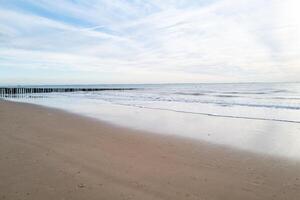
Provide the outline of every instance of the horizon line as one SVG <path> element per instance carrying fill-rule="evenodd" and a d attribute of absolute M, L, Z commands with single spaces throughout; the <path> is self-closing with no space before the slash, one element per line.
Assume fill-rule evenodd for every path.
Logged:
<path fill-rule="evenodd" d="M 42 84 L 0 84 L 0 87 L 11 86 L 55 86 L 75 85 L 119 85 L 163 85 L 182 84 L 254 84 L 265 83 L 274 84 L 279 83 L 277 84 L 284 83 L 300 83 L 300 81 L 269 81 L 265 82 L 261 81 L 251 81 L 247 82 L 189 82 L 181 83 L 177 82 L 159 83 L 62 83 L 46 84 L 48 83 Z"/>

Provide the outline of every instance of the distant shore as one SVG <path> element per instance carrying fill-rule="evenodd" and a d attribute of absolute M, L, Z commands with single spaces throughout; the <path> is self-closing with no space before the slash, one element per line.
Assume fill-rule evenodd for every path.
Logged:
<path fill-rule="evenodd" d="M 106 123 L 56 110 L 23 103 L 16 103 L 0 100 L 0 199 L 73 199 L 140 199 L 146 200 L 161 199 L 179 200 L 186 199 L 211 199 L 246 200 L 261 199 L 296 200 L 300 199 L 300 163 L 296 161 L 290 161 L 244 152 L 206 143 L 155 134 L 149 134 L 129 129 L 117 127 Z"/>

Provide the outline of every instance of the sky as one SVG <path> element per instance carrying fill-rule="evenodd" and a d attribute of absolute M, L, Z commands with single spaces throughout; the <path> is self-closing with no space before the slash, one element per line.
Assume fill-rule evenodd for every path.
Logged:
<path fill-rule="evenodd" d="M 50 84 L 79 83 L 190 83 L 211 82 L 271 82 L 300 81 L 300 0 L 294 0 L 148 0 L 50 0 L 0 0 L 0 84 Z"/>

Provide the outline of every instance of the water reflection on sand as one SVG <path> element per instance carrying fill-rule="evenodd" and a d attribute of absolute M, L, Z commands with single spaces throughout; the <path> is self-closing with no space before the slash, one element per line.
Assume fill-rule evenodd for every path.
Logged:
<path fill-rule="evenodd" d="M 23 99 L 18 101 L 23 101 L 63 109 L 72 112 L 95 118 L 118 125 L 153 132 L 182 136 L 218 144 L 226 145 L 254 152 L 286 157 L 300 159 L 300 123 L 295 123 L 281 122 L 260 120 L 238 119 L 219 117 L 201 115 L 168 111 L 117 105 L 107 102 L 98 100 L 88 99 L 62 98 Z"/>

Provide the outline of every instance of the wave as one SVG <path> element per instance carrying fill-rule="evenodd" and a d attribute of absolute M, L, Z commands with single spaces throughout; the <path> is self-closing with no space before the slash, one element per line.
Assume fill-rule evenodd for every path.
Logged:
<path fill-rule="evenodd" d="M 177 92 L 173 94 L 185 95 L 189 96 L 187 95 L 194 96 L 211 96 L 222 97 L 226 98 L 227 97 L 242 97 L 240 96 L 234 95 L 222 94 L 214 95 L 207 93 L 199 93 L 197 92 L 193 93 L 181 92 Z M 212 93 L 214 92 L 209 92 Z"/>
<path fill-rule="evenodd" d="M 263 95 L 268 94 L 281 93 L 285 94 L 286 93 L 292 93 L 291 91 L 287 90 L 278 90 L 254 91 L 231 91 L 211 90 L 202 90 L 204 91 L 194 92 L 176 92 L 173 94 L 188 95 L 194 96 L 205 95 L 217 94 L 232 95 Z"/>
<path fill-rule="evenodd" d="M 217 102 L 201 102 L 203 103 L 214 104 L 224 106 L 224 105 L 227 106 L 243 106 L 248 107 L 265 108 L 282 109 L 299 110 L 300 110 L 300 107 L 298 106 L 281 105 L 276 105 L 268 104 L 270 105 L 264 104 L 257 104 L 241 103 L 233 103 Z"/>
<path fill-rule="evenodd" d="M 188 99 L 178 99 L 174 98 L 158 97 L 145 97 L 136 99 L 135 96 L 133 97 L 118 97 L 120 98 L 115 97 L 111 98 L 112 97 L 100 97 L 100 99 L 115 103 L 117 102 L 128 101 L 132 102 L 136 101 L 149 102 L 172 102 L 177 103 L 175 102 L 182 103 L 190 103 L 209 104 L 213 104 L 213 105 L 230 107 L 237 106 L 245 107 L 262 108 L 277 109 L 296 110 L 300 110 L 300 105 L 283 105 L 275 104 L 269 103 L 271 104 L 266 104 L 260 103 L 262 104 L 254 103 L 244 103 L 233 101 L 212 100 L 208 100 Z M 99 97 L 90 97 L 88 98 L 99 99 Z"/>
<path fill-rule="evenodd" d="M 188 95 L 197 96 L 208 95 L 206 93 L 192 92 L 194 93 L 184 92 L 175 92 L 174 94 L 184 95 Z"/>
<path fill-rule="evenodd" d="M 213 93 L 213 92 L 208 93 L 200 92 L 202 93 L 196 92 L 177 92 L 173 94 L 179 95 L 192 96 L 196 97 L 197 96 L 203 96 L 222 98 L 234 98 L 253 99 L 257 99 L 262 100 L 266 99 L 271 100 L 300 100 L 300 97 L 288 96 L 266 96 L 268 95 L 258 96 L 260 95 L 255 96 L 255 94 L 271 94 L 269 93 L 265 93 L 261 92 L 251 93 L 231 92 L 217 92 Z M 254 96 L 252 96 L 248 95 L 250 94 Z M 275 91 L 274 93 L 276 93 Z"/>

